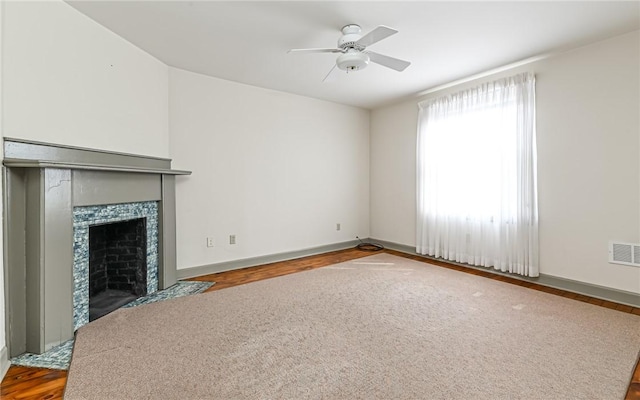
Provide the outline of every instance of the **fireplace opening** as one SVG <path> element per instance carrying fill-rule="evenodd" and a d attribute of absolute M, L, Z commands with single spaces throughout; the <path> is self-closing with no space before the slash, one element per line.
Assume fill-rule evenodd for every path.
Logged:
<path fill-rule="evenodd" d="M 147 295 L 147 249 L 146 218 L 129 220 L 99 225 L 89 226 L 89 322 L 97 319 L 142 296 Z"/>

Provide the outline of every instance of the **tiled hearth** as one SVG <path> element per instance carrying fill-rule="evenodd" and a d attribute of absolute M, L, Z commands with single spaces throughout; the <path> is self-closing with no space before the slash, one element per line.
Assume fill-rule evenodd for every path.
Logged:
<path fill-rule="evenodd" d="M 16 365 L 43 368 L 61 369 L 63 370 L 68 369 L 70 362 L 73 348 L 74 338 L 57 346 L 42 354 L 25 353 L 12 359 L 11 364 Z M 157 302 L 189 295 L 198 294 L 203 292 L 214 284 L 214 282 L 181 281 L 167 289 L 158 291 L 154 293 L 140 298 L 130 303 L 126 304 L 123 308 L 129 308 Z"/>

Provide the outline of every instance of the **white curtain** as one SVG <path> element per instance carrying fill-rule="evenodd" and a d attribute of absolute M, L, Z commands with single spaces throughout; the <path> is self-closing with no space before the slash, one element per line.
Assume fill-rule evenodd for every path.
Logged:
<path fill-rule="evenodd" d="M 524 73 L 451 95 L 425 101 L 419 104 L 417 151 L 417 253 L 478 266 L 493 267 L 499 270 L 533 277 L 538 276 L 538 231 L 535 110 L 535 76 L 530 73 Z"/>

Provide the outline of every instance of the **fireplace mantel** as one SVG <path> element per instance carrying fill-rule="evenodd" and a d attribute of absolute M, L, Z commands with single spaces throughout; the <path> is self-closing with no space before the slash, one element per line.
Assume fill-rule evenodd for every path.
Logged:
<path fill-rule="evenodd" d="M 152 174 L 177 175 L 189 175 L 190 171 L 154 168 L 144 168 L 124 167 L 109 165 L 63 162 L 47 161 L 39 160 L 11 159 L 5 158 L 3 162 L 4 166 L 12 168 L 46 168 L 69 169 L 100 171 L 127 172 L 145 173 Z"/>
<path fill-rule="evenodd" d="M 189 171 L 173 170 L 169 159 L 6 138 L 4 142 L 4 177 L 5 259 L 6 333 L 9 355 L 14 356 L 26 352 L 41 353 L 72 338 L 74 333 L 73 300 L 74 280 L 73 276 L 74 254 L 73 209 L 77 207 L 143 202 L 158 202 L 158 288 L 163 289 L 176 283 L 175 216 L 175 176 L 190 175 Z"/>

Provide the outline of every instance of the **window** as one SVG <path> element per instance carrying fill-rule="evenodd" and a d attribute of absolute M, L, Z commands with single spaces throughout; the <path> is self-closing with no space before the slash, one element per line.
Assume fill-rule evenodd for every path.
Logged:
<path fill-rule="evenodd" d="M 538 227 L 536 176 L 535 119 L 535 77 L 527 73 L 486 84 L 477 88 L 420 103 L 420 113 L 418 125 L 417 168 L 417 249 L 419 253 L 530 276 L 538 276 L 537 255 L 537 231 Z"/>

